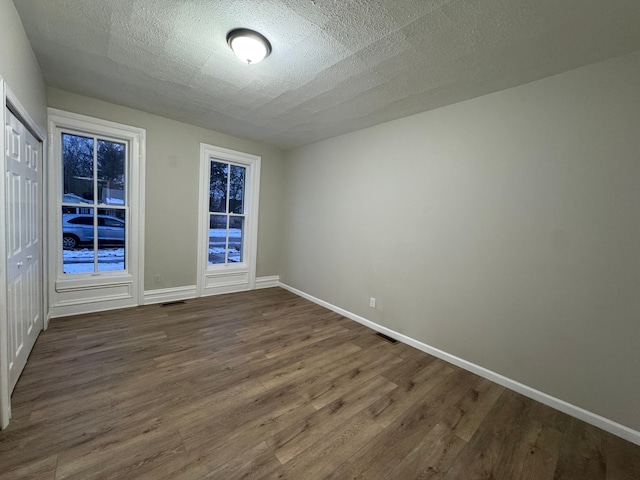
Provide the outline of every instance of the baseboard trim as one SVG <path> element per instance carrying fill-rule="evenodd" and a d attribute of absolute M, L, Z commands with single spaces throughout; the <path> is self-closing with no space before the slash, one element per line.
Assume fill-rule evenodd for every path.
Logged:
<path fill-rule="evenodd" d="M 255 283 L 255 289 L 259 289 L 277 287 L 280 285 L 279 277 L 280 276 L 276 275 L 271 276 L 257 277 Z"/>
<path fill-rule="evenodd" d="M 315 303 L 368 327 L 398 340 L 413 347 L 494 382 L 509 389 L 576 418 L 635 444 L 640 446 L 640 432 L 560 399 L 552 396 L 478 365 L 453 355 L 373 322 L 365 318 L 343 309 L 281 282 L 279 286 L 299 296 Z"/>
<path fill-rule="evenodd" d="M 144 297 L 143 304 L 145 305 L 162 303 L 196 298 L 196 288 L 195 284 L 190 286 L 185 286 L 168 288 L 146 291 L 144 293 Z"/>
<path fill-rule="evenodd" d="M 192 299 L 197 297 L 197 288 L 194 284 L 189 286 L 185 286 L 168 288 L 145 291 L 143 303 L 145 305 Z M 255 289 L 271 288 L 280 286 L 279 276 L 275 275 L 274 276 L 256 277 Z"/>

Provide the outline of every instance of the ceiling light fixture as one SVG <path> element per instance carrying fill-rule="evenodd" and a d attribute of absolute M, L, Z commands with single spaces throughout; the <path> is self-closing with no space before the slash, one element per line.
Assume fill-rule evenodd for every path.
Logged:
<path fill-rule="evenodd" d="M 270 43 L 264 36 L 259 33 L 248 29 L 240 28 L 229 31 L 227 35 L 227 42 L 238 58 L 244 62 L 250 64 L 258 63 L 271 53 L 271 47 Z"/>

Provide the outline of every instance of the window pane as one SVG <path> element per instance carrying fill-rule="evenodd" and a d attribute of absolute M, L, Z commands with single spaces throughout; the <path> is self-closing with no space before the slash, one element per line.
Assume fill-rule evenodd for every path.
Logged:
<path fill-rule="evenodd" d="M 71 207 L 63 206 L 62 209 L 63 214 L 68 213 L 74 214 L 78 213 L 85 214 L 90 214 L 92 210 L 92 208 L 86 207 L 81 208 L 75 207 Z"/>
<path fill-rule="evenodd" d="M 99 203 L 110 205 L 125 205 L 125 190 L 126 180 L 125 176 L 126 156 L 126 144 L 104 140 L 98 140 L 97 151 L 98 181 L 98 193 Z"/>
<path fill-rule="evenodd" d="M 82 213 L 66 213 L 71 207 L 64 207 L 62 217 L 63 270 L 65 274 L 84 273 L 92 273 L 94 270 L 94 258 L 93 241 L 94 237 L 93 214 L 93 208 L 76 210 L 88 210 L 88 214 Z"/>
<path fill-rule="evenodd" d="M 229 207 L 230 213 L 243 214 L 245 174 L 247 168 L 234 165 L 230 165 L 230 166 Z"/>
<path fill-rule="evenodd" d="M 126 211 L 121 209 L 98 209 L 98 271 L 104 271 L 125 270 L 125 240 L 126 236 L 125 219 Z"/>
<path fill-rule="evenodd" d="M 94 273 L 93 250 L 84 249 L 81 251 L 77 251 L 73 254 L 79 258 L 82 253 L 86 254 L 86 260 L 79 261 L 74 261 L 70 263 L 63 263 L 63 270 L 64 274 L 69 274 Z M 65 251 L 65 262 L 66 258 L 67 251 Z"/>
<path fill-rule="evenodd" d="M 227 215 L 210 215 L 208 262 L 210 264 L 222 264 L 226 263 L 225 255 L 227 235 Z"/>
<path fill-rule="evenodd" d="M 210 203 L 209 210 L 210 212 L 223 213 L 227 213 L 227 194 L 228 172 L 228 164 L 212 161 L 211 164 L 210 185 L 209 202 Z"/>
<path fill-rule="evenodd" d="M 229 220 L 229 231 L 228 254 L 228 262 L 242 262 L 243 260 L 242 251 L 244 227 L 244 217 L 235 217 L 231 216 Z"/>
<path fill-rule="evenodd" d="M 93 203 L 94 195 L 93 154 L 94 142 L 93 138 L 63 133 L 62 138 L 63 187 L 63 197 L 62 201 L 66 203 Z"/>
<path fill-rule="evenodd" d="M 74 225 L 90 225 L 93 229 L 94 222 L 92 213 L 91 215 L 75 215 L 67 217 L 67 223 Z M 91 211 L 94 209 L 88 209 Z"/>

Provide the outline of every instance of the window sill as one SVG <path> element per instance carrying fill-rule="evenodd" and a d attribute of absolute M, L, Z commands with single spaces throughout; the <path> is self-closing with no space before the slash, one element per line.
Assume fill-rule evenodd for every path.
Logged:
<path fill-rule="evenodd" d="M 94 289 L 97 287 L 118 285 L 125 284 L 129 284 L 133 282 L 133 276 L 126 272 L 119 272 L 117 273 L 107 272 L 95 274 L 73 274 L 71 279 L 68 275 L 62 276 L 58 276 L 55 285 L 56 292 L 75 291 L 89 289 Z"/>
<path fill-rule="evenodd" d="M 207 274 L 212 273 L 217 274 L 221 274 L 235 272 L 243 272 L 248 270 L 249 266 L 247 263 L 241 262 L 243 263 L 218 264 L 209 264 L 206 269 L 205 273 Z"/>

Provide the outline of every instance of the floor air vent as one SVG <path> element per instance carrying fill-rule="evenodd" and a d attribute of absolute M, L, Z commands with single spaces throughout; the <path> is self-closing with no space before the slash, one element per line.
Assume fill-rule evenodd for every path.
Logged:
<path fill-rule="evenodd" d="M 162 303 L 159 305 L 162 307 L 172 306 L 177 305 L 184 304 L 187 302 L 180 300 L 179 301 L 175 301 Z"/>
<path fill-rule="evenodd" d="M 377 332 L 374 334 L 385 340 L 393 344 L 398 343 L 398 340 L 397 340 L 382 333 L 378 332 Z"/>

